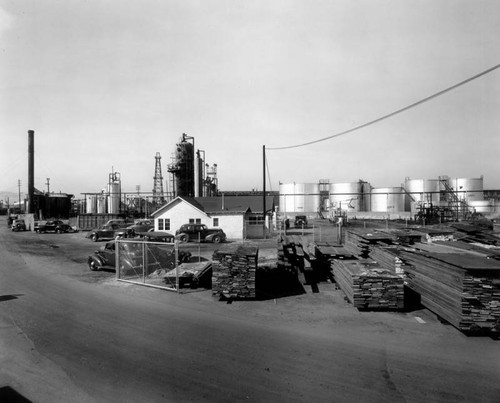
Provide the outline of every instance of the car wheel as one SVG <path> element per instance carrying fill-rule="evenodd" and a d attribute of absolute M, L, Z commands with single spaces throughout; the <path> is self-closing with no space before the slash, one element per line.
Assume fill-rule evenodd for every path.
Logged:
<path fill-rule="evenodd" d="M 179 240 L 183 243 L 189 242 L 188 241 L 188 236 L 185 234 L 184 234 L 180 236 Z"/>
<path fill-rule="evenodd" d="M 95 233 L 91 235 L 91 240 L 95 242 L 97 242 L 99 238 L 97 234 L 96 235 Z"/>
<path fill-rule="evenodd" d="M 216 235 L 216 237 L 215 235 L 212 239 L 212 242 L 217 244 L 221 242 L 221 237 Z"/>
<path fill-rule="evenodd" d="M 100 268 L 95 259 L 91 258 L 89 258 L 88 263 L 89 269 L 92 271 L 98 271 Z"/>

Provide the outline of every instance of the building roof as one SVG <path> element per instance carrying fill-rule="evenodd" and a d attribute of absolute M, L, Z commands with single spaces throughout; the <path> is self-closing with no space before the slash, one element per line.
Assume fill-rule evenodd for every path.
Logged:
<path fill-rule="evenodd" d="M 249 212 L 262 214 L 263 208 L 263 196 L 232 196 L 210 197 L 200 197 L 196 198 L 190 197 L 183 197 L 179 196 L 173 200 L 152 213 L 153 217 L 159 213 L 163 212 L 168 207 L 174 203 L 178 203 L 180 200 L 185 201 L 206 214 L 243 214 Z M 275 201 L 275 196 L 266 196 L 266 210 L 274 211 Z"/>

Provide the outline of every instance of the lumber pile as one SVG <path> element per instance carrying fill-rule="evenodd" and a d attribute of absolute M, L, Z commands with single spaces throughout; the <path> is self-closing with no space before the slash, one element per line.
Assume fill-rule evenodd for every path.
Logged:
<path fill-rule="evenodd" d="M 404 283 L 403 278 L 392 273 L 388 270 L 383 268 L 375 261 L 363 259 L 365 260 L 335 260 L 332 266 L 334 277 L 337 284 L 345 294 L 348 300 L 358 309 L 381 310 L 400 310 L 404 308 Z"/>
<path fill-rule="evenodd" d="M 252 299 L 256 298 L 256 273 L 258 261 L 258 248 L 256 247 L 243 245 L 230 245 L 214 251 L 212 259 L 212 294 L 221 298 L 232 299 Z"/>
<path fill-rule="evenodd" d="M 465 332 L 478 330 L 484 331 L 494 330 L 500 328 L 500 261 L 468 253 L 444 252 L 430 252 L 422 250 L 418 251 L 400 251 L 403 258 L 410 264 L 404 268 L 407 278 L 407 286 L 419 294 L 423 305 L 460 330 Z"/>
<path fill-rule="evenodd" d="M 299 270 L 303 271 L 304 265 L 304 258 L 306 254 L 303 247 L 301 238 L 297 236 L 293 236 L 281 235 L 278 239 L 278 268 L 283 270 L 286 272 L 291 272 L 297 275 Z"/>

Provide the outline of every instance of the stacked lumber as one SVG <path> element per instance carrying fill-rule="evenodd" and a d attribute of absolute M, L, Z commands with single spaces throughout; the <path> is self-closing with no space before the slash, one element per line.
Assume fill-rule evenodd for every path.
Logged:
<path fill-rule="evenodd" d="M 377 247 L 373 247 L 370 253 L 371 258 L 382 265 L 384 268 L 388 269 L 391 273 L 399 275 L 404 275 L 404 269 L 406 266 L 406 262 L 402 259 L 400 255 L 400 250 L 404 248 L 400 246 L 391 246 L 377 245 Z"/>
<path fill-rule="evenodd" d="M 337 284 L 345 294 L 348 300 L 358 309 L 382 310 L 400 310 L 404 308 L 404 285 L 403 278 L 392 273 L 388 270 L 381 267 L 378 263 L 371 260 L 334 260 L 332 267 L 335 280 Z"/>
<path fill-rule="evenodd" d="M 361 257 L 362 259 L 366 259 L 370 257 L 370 253 L 376 245 L 386 244 L 389 245 L 397 243 L 397 238 L 389 233 L 383 231 L 372 229 L 352 229 L 347 231 L 346 230 L 345 248 L 357 256 Z"/>
<path fill-rule="evenodd" d="M 407 278 L 407 286 L 419 294 L 423 305 L 460 330 L 465 332 L 478 330 L 485 331 L 498 329 L 500 325 L 500 261 L 468 253 L 461 253 L 451 252 L 445 253 L 421 251 L 401 251 L 401 255 L 411 264 L 405 267 Z"/>
<path fill-rule="evenodd" d="M 278 268 L 282 269 L 286 272 L 292 272 L 297 274 L 299 270 L 302 270 L 304 266 L 304 258 L 306 254 L 302 245 L 301 237 L 281 235 L 278 239 Z"/>
<path fill-rule="evenodd" d="M 242 245 L 226 246 L 213 252 L 212 261 L 212 294 L 221 298 L 232 299 L 254 299 L 256 296 L 256 273 L 258 261 L 258 247 Z"/>

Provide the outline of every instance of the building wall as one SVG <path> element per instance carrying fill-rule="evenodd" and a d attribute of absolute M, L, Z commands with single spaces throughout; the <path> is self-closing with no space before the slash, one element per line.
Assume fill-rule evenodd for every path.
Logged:
<path fill-rule="evenodd" d="M 215 214 L 210 216 L 192 206 L 192 205 L 184 201 L 180 201 L 161 213 L 161 214 L 154 217 L 155 232 L 159 230 L 159 219 L 170 219 L 170 230 L 166 230 L 166 231 L 174 234 L 181 226 L 181 225 L 189 223 L 190 218 L 196 221 L 198 218 L 201 224 L 205 224 L 210 228 L 214 228 L 214 218 L 218 218 L 220 224 L 215 228 L 220 228 L 225 232 L 228 239 L 242 239 L 244 232 L 244 214 L 218 215 Z"/>

